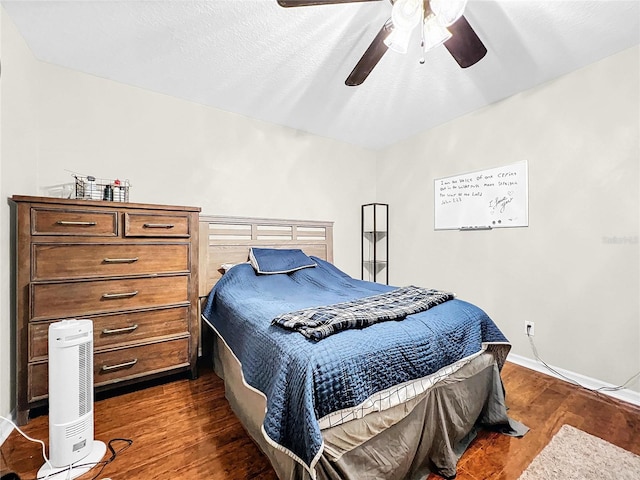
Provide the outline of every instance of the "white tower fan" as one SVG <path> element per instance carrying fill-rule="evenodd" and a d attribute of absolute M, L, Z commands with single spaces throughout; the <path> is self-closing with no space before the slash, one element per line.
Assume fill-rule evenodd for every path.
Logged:
<path fill-rule="evenodd" d="M 48 366 L 49 378 L 48 382 L 49 402 L 49 462 L 44 464 L 38 472 L 38 478 L 57 479 L 73 479 L 87 472 L 101 460 L 106 451 L 106 446 L 103 442 L 94 440 L 93 381 L 93 324 L 91 320 L 74 320 L 58 321 L 51 324 L 48 331 Z"/>

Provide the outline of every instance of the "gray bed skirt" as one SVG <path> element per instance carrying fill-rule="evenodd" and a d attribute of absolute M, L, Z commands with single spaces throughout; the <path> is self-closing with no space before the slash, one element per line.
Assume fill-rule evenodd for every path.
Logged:
<path fill-rule="evenodd" d="M 484 352 L 416 398 L 381 412 L 369 414 L 362 418 L 323 430 L 324 450 L 312 474 L 288 455 L 267 440 L 261 428 L 266 408 L 265 396 L 244 383 L 239 362 L 223 341 L 214 333 L 213 357 L 215 372 L 224 379 L 226 396 L 233 410 L 251 437 L 269 459 L 280 480 L 312 480 L 313 475 L 318 480 L 404 480 L 425 479 L 431 471 L 448 478 L 455 478 L 457 462 L 475 436 L 478 428 L 496 429 L 509 435 L 522 436 L 528 431 L 527 427 L 508 418 L 503 386 L 497 362 L 491 350 Z"/>

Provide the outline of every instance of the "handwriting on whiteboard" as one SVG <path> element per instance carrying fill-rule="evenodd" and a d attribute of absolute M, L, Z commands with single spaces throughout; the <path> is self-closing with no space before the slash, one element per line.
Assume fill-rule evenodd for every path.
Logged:
<path fill-rule="evenodd" d="M 515 164 L 483 171 L 459 175 L 435 180 L 435 229 L 461 228 L 473 226 L 524 226 L 528 225 L 527 212 L 527 175 L 526 161 Z"/>

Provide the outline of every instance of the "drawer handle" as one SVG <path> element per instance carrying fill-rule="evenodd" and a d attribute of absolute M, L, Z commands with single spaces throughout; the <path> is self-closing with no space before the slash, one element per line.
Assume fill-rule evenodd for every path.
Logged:
<path fill-rule="evenodd" d="M 111 299 L 128 298 L 132 297 L 138 294 L 138 291 L 132 291 L 134 292 L 113 293 L 104 293 L 102 296 L 103 299 Z"/>
<path fill-rule="evenodd" d="M 138 261 L 139 257 L 134 257 L 130 258 L 104 258 L 103 261 L 105 263 L 133 263 L 137 261 Z"/>
<path fill-rule="evenodd" d="M 127 327 L 120 328 L 114 329 L 106 329 L 108 328 L 103 329 L 102 333 L 105 334 L 115 334 L 134 331 L 138 328 L 138 324 L 134 324 L 134 325 Z"/>
<path fill-rule="evenodd" d="M 56 222 L 58 225 L 71 226 L 96 226 L 97 224 L 96 222 L 90 221 L 66 221 L 60 220 Z"/>
<path fill-rule="evenodd" d="M 142 225 L 145 228 L 162 228 L 169 229 L 174 228 L 175 225 L 173 224 L 162 224 L 150 223 L 146 223 Z"/>
<path fill-rule="evenodd" d="M 113 365 L 104 365 L 101 367 L 101 371 L 104 372 L 111 371 L 124 368 L 129 368 L 133 366 L 137 363 L 138 359 L 137 358 L 133 359 L 133 360 L 119 364 Z"/>

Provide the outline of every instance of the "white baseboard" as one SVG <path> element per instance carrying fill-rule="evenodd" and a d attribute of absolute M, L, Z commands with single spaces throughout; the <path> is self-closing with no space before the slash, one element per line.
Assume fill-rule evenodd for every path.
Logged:
<path fill-rule="evenodd" d="M 1 419 L 0 420 L 0 446 L 3 444 L 12 432 L 14 428 L 11 424 Z M 5 416 L 15 423 L 16 418 L 15 411 L 5 415 Z"/>
<path fill-rule="evenodd" d="M 573 372 L 569 371 L 554 366 L 550 366 L 560 374 L 574 380 L 583 386 L 590 389 L 607 388 L 616 387 L 614 385 Z M 565 378 L 550 371 L 542 364 L 536 360 L 510 353 L 506 359 L 513 363 L 562 380 L 567 381 Z M 614 391 L 599 391 L 601 393 L 640 407 L 640 393 L 626 388 L 625 389 Z"/>

